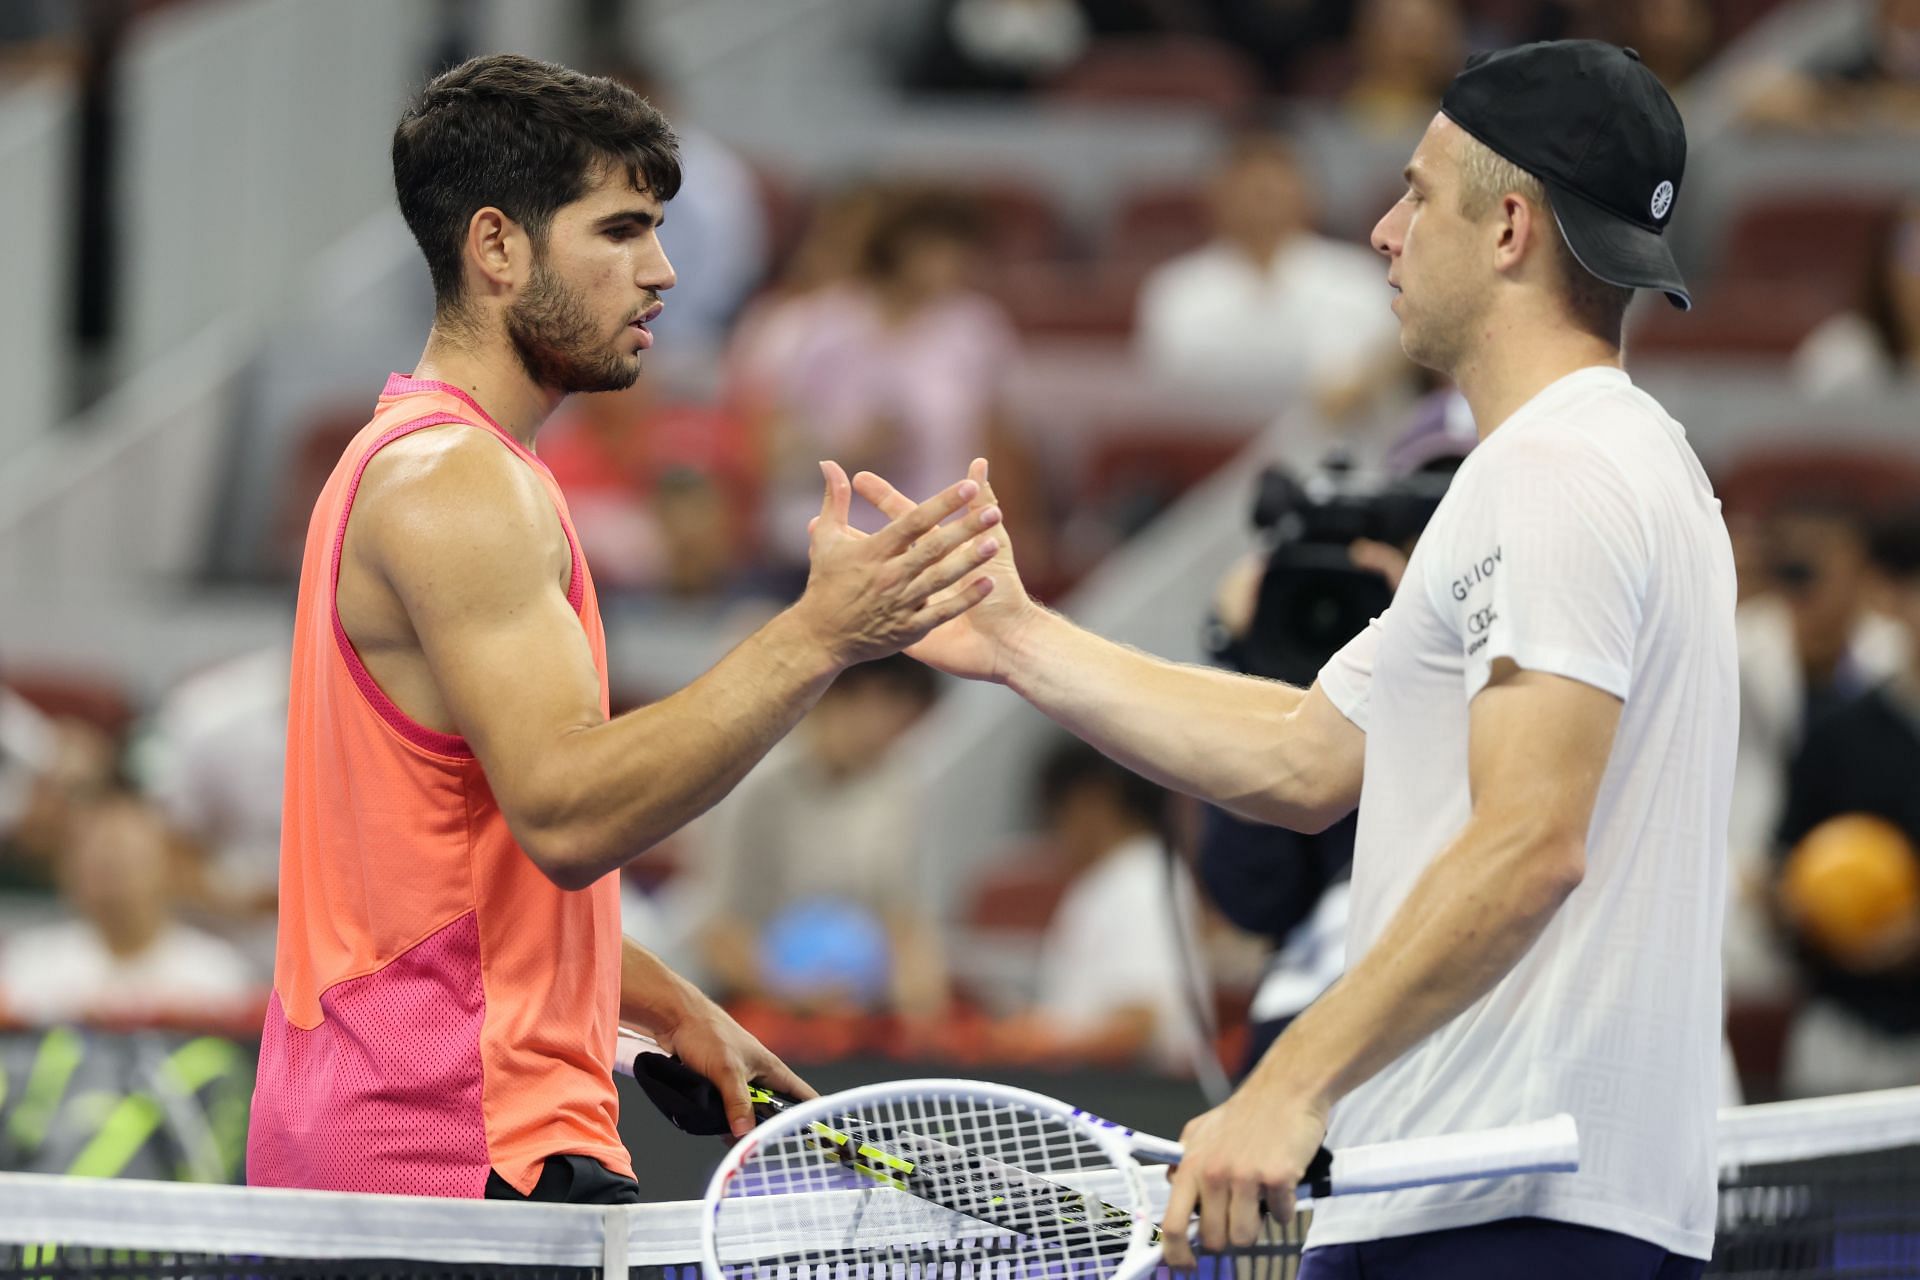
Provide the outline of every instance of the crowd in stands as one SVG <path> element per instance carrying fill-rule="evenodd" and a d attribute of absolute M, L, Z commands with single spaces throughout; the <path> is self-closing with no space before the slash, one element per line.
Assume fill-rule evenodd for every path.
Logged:
<path fill-rule="evenodd" d="M 708 603 L 781 599 L 802 580 L 821 457 L 881 472 L 914 497 L 930 493 L 987 454 L 1029 580 L 1055 596 L 1139 521 L 1130 514 L 1103 539 L 1073 532 L 1095 500 L 1011 406 L 1009 382 L 1065 305 L 1104 307 L 1091 332 L 1159 389 L 1196 398 L 1225 390 L 1266 403 L 1302 463 L 1336 448 L 1375 464 L 1414 421 L 1446 431 L 1460 405 L 1401 356 L 1381 263 L 1358 239 L 1327 230 L 1311 161 L 1265 114 L 1232 111 L 1211 181 L 1166 203 L 1116 209 L 1099 257 L 1122 287 L 1061 298 L 1063 275 L 1028 266 L 1061 257 L 1052 212 L 989 182 L 838 181 L 776 199 L 778 181 L 690 122 L 678 122 L 688 178 L 662 232 L 680 274 L 657 334 L 716 359 L 718 392 L 661 373 L 622 393 L 573 399 L 542 432 L 538 448 L 563 487 L 596 579 L 607 596 Z M 1191 882 L 1194 814 L 1095 754 L 1064 747 L 1036 780 L 1031 840 L 1004 852 L 1024 904 L 1025 979 L 1004 990 L 972 986 L 957 949 L 1003 944 L 963 900 L 936 914 L 915 835 L 920 792 L 899 751 L 943 693 L 930 671 L 903 657 L 852 669 L 731 798 L 627 874 L 628 927 L 737 1003 L 833 1015 L 889 1015 L 951 1054 L 960 1026 L 972 1051 L 1183 1072 L 1207 1046 L 1214 1002 L 1189 980 L 1245 942 Z M 1741 738 L 1731 849 L 1728 986 L 1736 1006 L 1798 1008 L 1798 1019 L 1742 1063 L 1763 1088 L 1810 1094 L 1920 1081 L 1920 898 L 1864 952 L 1837 952 L 1807 923 L 1815 907 L 1784 889 L 1795 851 L 1830 819 L 1869 813 L 1890 823 L 1920 863 L 1920 472 L 1869 458 L 1875 492 L 1790 466 L 1785 482 L 1729 470 L 1721 486 L 1740 564 Z M 0 667 L 1 890 L 0 935 L 0 1019 L 29 1024 L 185 1018 L 233 1028 L 258 1015 L 270 977 L 288 656 L 275 648 L 206 669 L 127 724 Z M 1631 44 L 1682 94 L 1714 53 L 1776 6 L 1759 0 L 941 0 L 898 47 L 898 79 L 915 94 L 1102 96 L 1128 80 L 1141 49 L 1193 51 L 1208 85 L 1245 82 L 1246 102 L 1318 98 L 1385 133 L 1419 125 L 1467 51 L 1533 38 L 1593 34 Z M 1912 387 L 1920 364 L 1920 203 L 1873 196 L 1863 274 L 1826 285 L 1773 350 L 1810 403 Z M 1803 65 L 1764 64 L 1738 86 L 1743 128 L 1814 135 L 1920 129 L 1920 0 L 1862 0 L 1829 51 Z M 1221 1000 L 1233 1024 L 1252 993 Z M 665 97 L 640 69 L 617 72 Z"/>

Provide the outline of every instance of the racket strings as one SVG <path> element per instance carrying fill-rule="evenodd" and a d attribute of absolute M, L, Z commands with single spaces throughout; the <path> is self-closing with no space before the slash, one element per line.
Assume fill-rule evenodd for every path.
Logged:
<path fill-rule="evenodd" d="M 764 1139 L 741 1164 L 715 1208 L 715 1252 L 729 1280 L 1097 1280 L 1113 1274 L 1136 1242 L 1137 1182 L 1079 1127 L 1012 1101 L 920 1095 L 876 1099 L 810 1127 Z"/>

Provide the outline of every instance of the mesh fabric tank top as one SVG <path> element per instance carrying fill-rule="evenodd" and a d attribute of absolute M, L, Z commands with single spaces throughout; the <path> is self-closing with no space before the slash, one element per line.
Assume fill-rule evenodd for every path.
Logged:
<path fill-rule="evenodd" d="M 569 594 L 599 671 L 602 715 L 608 711 L 605 645 L 597 600 L 561 491 L 543 464 L 456 387 L 394 375 L 321 493 L 308 529 L 300 581 L 291 681 L 274 993 L 266 1017 L 248 1144 L 248 1180 L 254 1184 L 479 1198 L 490 1169 L 528 1193 L 547 1155 L 582 1154 L 630 1176 L 630 1160 L 616 1133 L 617 1101 L 612 1079 L 620 972 L 618 876 L 609 875 L 582 892 L 561 891 L 518 848 L 477 759 L 462 738 L 420 726 L 389 701 L 362 664 L 338 616 L 335 593 L 345 532 L 360 478 L 379 449 L 415 431 L 452 424 L 487 433 L 538 474 L 552 498 L 573 553 Z"/>

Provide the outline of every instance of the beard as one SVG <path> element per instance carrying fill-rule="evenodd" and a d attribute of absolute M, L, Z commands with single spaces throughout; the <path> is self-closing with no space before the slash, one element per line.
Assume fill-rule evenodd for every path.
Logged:
<path fill-rule="evenodd" d="M 526 371 L 537 384 L 568 394 L 625 390 L 640 376 L 640 360 L 613 349 L 612 341 L 598 328 L 583 302 L 543 263 L 536 262 L 528 286 L 505 314 L 506 331 Z"/>

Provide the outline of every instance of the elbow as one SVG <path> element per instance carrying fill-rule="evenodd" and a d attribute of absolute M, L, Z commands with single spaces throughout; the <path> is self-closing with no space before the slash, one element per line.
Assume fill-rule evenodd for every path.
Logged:
<path fill-rule="evenodd" d="M 562 832 L 544 831 L 518 836 L 518 843 L 533 865 L 557 887 L 568 892 L 583 890 L 599 879 L 604 870 L 586 842 Z"/>
<path fill-rule="evenodd" d="M 1559 837 L 1536 844 L 1526 862 L 1530 873 L 1524 877 L 1524 898 L 1529 914 L 1543 918 L 1550 917 L 1577 890 L 1584 879 L 1586 864 L 1585 841 L 1580 837 Z"/>

